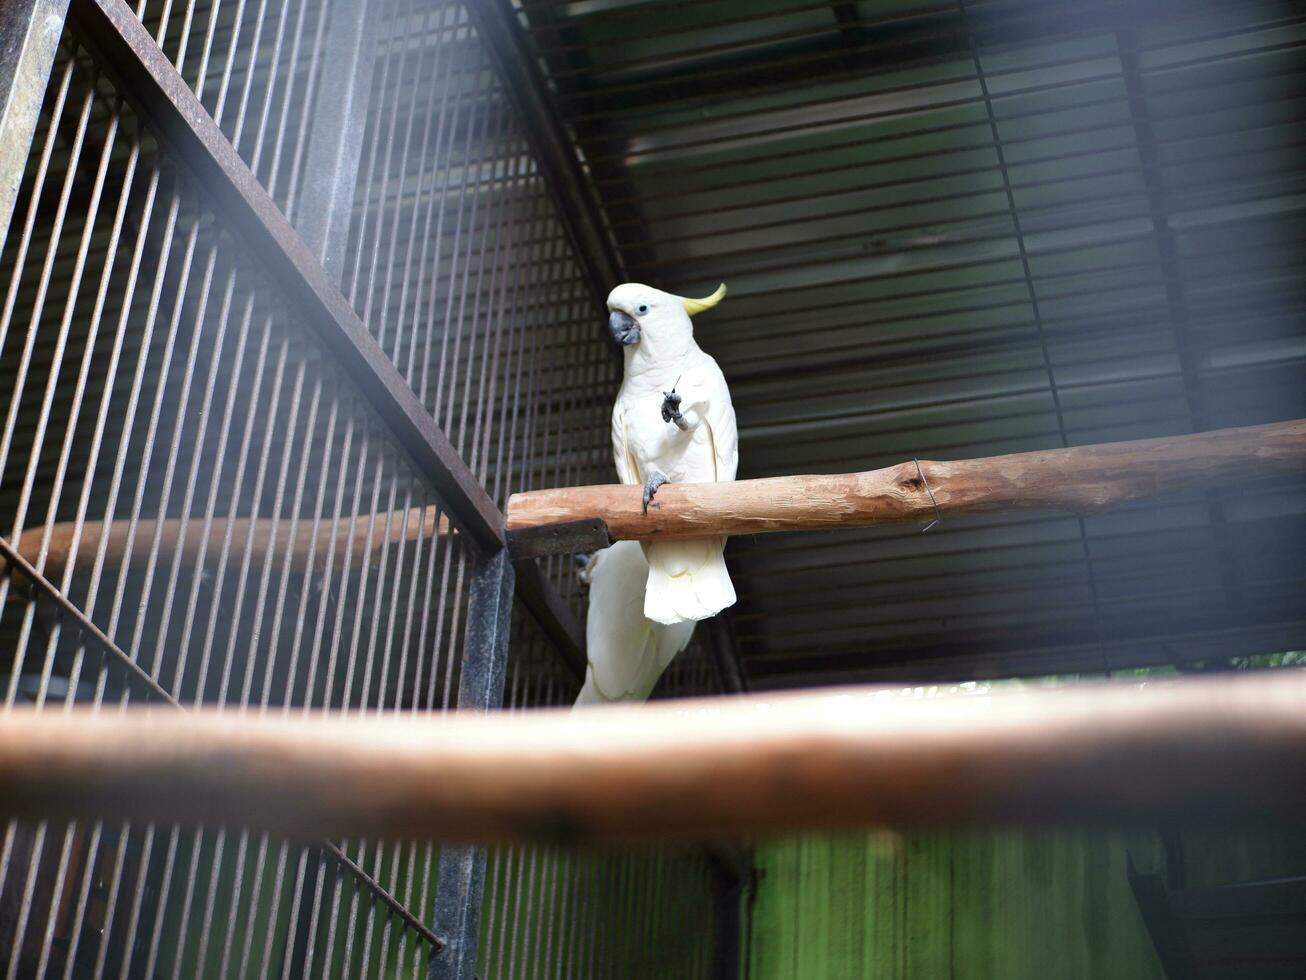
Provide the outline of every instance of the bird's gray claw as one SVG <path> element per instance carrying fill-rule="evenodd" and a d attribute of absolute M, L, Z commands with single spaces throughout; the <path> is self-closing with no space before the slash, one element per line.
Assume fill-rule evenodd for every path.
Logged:
<path fill-rule="evenodd" d="M 664 400 L 661 407 L 661 415 L 664 422 L 676 424 L 683 432 L 689 427 L 679 410 L 679 406 L 683 398 L 673 390 L 671 393 L 664 392 Z"/>
<path fill-rule="evenodd" d="M 668 478 L 660 473 L 649 477 L 645 482 L 643 490 L 643 511 L 646 515 L 650 502 L 651 502 L 658 487 L 669 482 Z"/>

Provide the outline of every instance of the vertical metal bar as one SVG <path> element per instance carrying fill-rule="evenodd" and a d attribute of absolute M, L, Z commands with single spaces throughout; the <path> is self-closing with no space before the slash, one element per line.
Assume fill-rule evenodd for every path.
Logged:
<path fill-rule="evenodd" d="M 54 488 L 45 518 L 47 531 L 42 540 L 40 567 L 44 562 L 49 527 L 53 524 L 64 486 L 76 425 L 79 419 L 93 352 L 101 320 L 110 272 L 114 264 L 135 169 L 138 144 L 133 143 L 125 174 L 96 297 L 96 304 L 87 335 L 53 484 Z M 46 925 L 37 972 L 44 976 L 51 953 L 57 912 L 61 902 L 68 901 L 63 897 L 64 875 L 72 856 L 71 851 L 77 831 L 76 825 L 70 823 L 65 831 L 58 862 L 59 869 L 46 916 Z M 60 628 L 58 622 L 50 631 L 40 672 L 40 686 L 37 697 L 38 705 L 45 702 L 53 669 Z M 101 164 L 101 178 L 112 146 L 118 118 L 115 106 Z M 71 581 L 72 562 L 68 562 L 60 587 L 66 592 Z M 76 695 L 76 677 L 65 694 L 65 706 L 71 705 Z M 75 537 L 80 540 L 82 526 L 80 518 L 83 511 L 79 509 Z M 64 317 L 72 316 L 73 299 L 70 295 Z M 121 330 L 115 341 L 121 343 Z"/>
<path fill-rule="evenodd" d="M 636 948 L 637 963 L 631 965 L 639 975 L 655 979 L 659 976 L 657 955 L 664 947 L 658 941 L 661 918 L 664 909 L 663 898 L 666 891 L 666 878 L 676 870 L 671 868 L 665 852 L 658 851 L 648 855 L 641 866 L 641 874 L 644 880 L 641 884 L 642 893 L 637 896 L 638 914 L 639 919 Z M 689 945 L 700 945 L 691 939 Z"/>
<path fill-rule="evenodd" d="M 518 879 L 513 870 L 518 851 L 516 847 L 509 846 L 500 848 L 496 851 L 495 864 L 503 864 L 502 877 L 495 877 L 496 889 L 491 899 L 496 899 L 497 912 L 492 908 L 489 933 L 490 952 L 496 961 L 494 966 L 487 962 L 483 967 L 483 977 L 501 976 L 504 953 L 508 931 L 510 901 Z M 520 704 L 522 680 L 525 671 L 518 667 L 511 677 L 511 689 L 504 698 L 505 707 L 509 710 L 516 710 Z M 497 915 L 497 929 L 494 927 Z"/>
<path fill-rule="evenodd" d="M 386 114 L 389 118 L 381 173 L 380 202 L 371 245 L 364 250 L 370 256 L 366 296 L 361 306 L 372 333 L 381 347 L 385 349 L 391 291 L 395 270 L 398 234 L 403 214 L 411 137 L 423 67 L 429 45 L 421 42 L 417 49 L 412 82 L 405 77 L 409 58 L 406 50 L 400 49 L 395 82 L 394 109 Z M 418 12 L 418 5 L 412 4 L 395 16 L 396 34 L 407 41 L 410 32 L 422 39 L 428 32 L 430 9 L 421 28 L 415 30 L 409 25 Z M 396 324 L 394 345 L 389 357 L 398 366 L 401 362 L 398 346 L 402 332 Z M 406 117 L 403 136 L 397 156 L 395 152 L 396 123 L 401 116 Z M 382 247 L 388 209 L 390 230 L 388 250 Z M 389 189 L 391 169 L 398 169 L 392 198 Z M 400 108 L 404 91 L 411 93 L 406 106 Z M 378 281 L 382 282 L 378 304 L 374 304 Z M 384 276 L 378 276 L 378 261 L 384 269 Z M 392 168 L 392 160 L 397 161 L 397 168 Z M 387 201 L 394 202 L 387 208 Z"/>
<path fill-rule="evenodd" d="M 288 61 L 286 88 L 274 130 L 271 159 L 263 181 L 269 195 L 276 199 L 281 171 L 282 155 L 286 145 L 290 110 L 295 90 L 295 79 L 298 66 L 308 3 L 299 3 Z M 295 145 L 290 154 L 290 170 L 287 179 L 288 191 L 283 201 L 287 219 L 295 218 L 295 189 L 301 173 L 300 169 L 310 113 L 301 111 Z M 325 26 L 325 18 L 319 18 L 315 40 L 310 54 L 306 88 L 302 98 L 304 104 L 311 104 L 319 61 L 319 53 Z M 265 145 L 262 126 L 251 158 L 250 169 L 258 174 Z"/>
<path fill-rule="evenodd" d="M 600 928 L 601 916 L 606 908 L 604 902 L 606 894 L 602 887 L 607 864 L 606 856 L 599 854 L 591 857 L 589 861 L 589 872 L 587 876 L 588 912 L 585 921 L 585 934 L 590 938 L 584 956 L 584 977 L 589 980 L 602 975 L 598 973 L 600 938 L 607 934 Z"/>
<path fill-rule="evenodd" d="M 481 196 L 469 183 L 474 166 L 479 176 L 483 158 L 474 159 L 474 149 L 485 136 L 487 111 L 484 99 L 478 97 L 470 104 L 464 126 L 460 185 L 450 255 L 450 267 L 440 348 L 440 360 L 433 401 L 427 403 L 425 388 L 420 394 L 423 403 L 432 407 L 432 414 L 438 424 L 447 432 L 451 431 L 454 381 L 457 374 L 457 357 L 464 320 L 467 282 L 466 271 L 472 259 L 474 227 Z M 448 415 L 441 413 L 447 370 L 450 377 Z M 455 282 L 460 270 L 460 259 L 462 259 L 462 289 L 455 289 Z M 449 354 L 449 336 L 453 331 L 455 340 L 452 363 Z M 472 203 L 465 225 L 466 203 L 470 195 Z M 455 296 L 458 300 L 455 315 Z"/>
<path fill-rule="evenodd" d="M 295 178 L 299 166 L 292 166 L 291 197 L 312 201 L 314 206 L 295 209 L 297 230 L 321 262 L 331 282 L 341 281 L 371 92 L 380 18 L 373 16 L 367 3 L 334 4 L 327 15 L 326 33 L 314 47 L 313 58 L 324 55 L 333 69 L 325 74 L 316 98 L 330 111 L 316 114 L 309 136 L 300 192 L 295 194 Z M 311 953 L 318 910 L 316 898 L 309 903 L 307 892 L 321 892 L 321 874 L 304 877 L 303 859 L 292 887 L 294 897 L 290 917 L 291 935 L 301 927 L 306 931 L 304 948 L 288 943 L 295 950 L 285 961 L 287 968 Z M 305 706 L 312 704 L 318 646 L 315 636 L 313 661 L 305 693 Z M 302 603 L 295 636 L 297 650 L 305 607 Z M 323 583 L 324 590 L 330 587 L 331 563 L 329 557 Z M 327 676 L 323 704 L 330 704 L 331 678 Z M 364 435 L 361 451 L 363 459 L 367 457 L 368 441 Z M 341 586 L 346 586 L 349 565 L 346 561 Z M 339 517 L 340 498 L 337 494 L 336 513 Z M 352 518 L 350 522 L 350 542 L 354 531 Z M 287 83 L 288 93 L 293 85 L 293 76 Z M 300 922 L 306 915 L 313 921 Z"/>
<path fill-rule="evenodd" d="M 573 851 L 566 851 L 564 857 L 562 880 L 562 896 L 560 902 L 557 957 L 544 976 L 560 980 L 576 975 L 572 965 L 576 940 L 576 926 L 583 910 L 580 901 L 579 878 L 582 866 L 579 855 Z"/>
<path fill-rule="evenodd" d="M 541 72 L 511 5 L 489 2 L 467 3 L 468 15 L 517 108 L 519 121 L 532 145 L 549 192 L 555 201 L 558 217 L 575 250 L 594 305 L 601 307 L 608 290 L 624 278 L 621 262 L 604 221 L 602 204 L 583 172 Z"/>
<path fill-rule="evenodd" d="M 352 697 L 354 675 L 359 648 L 361 618 L 356 616 L 350 640 L 344 676 L 341 707 L 348 710 Z M 353 958 L 353 944 L 360 894 L 355 887 L 346 914 L 346 940 L 342 952 L 344 968 L 348 971 Z M 337 877 L 333 890 L 329 920 L 333 925 L 328 935 L 324 963 L 329 965 L 333 960 L 337 916 L 342 898 L 343 878 Z M 370 516 L 367 521 L 366 549 L 369 554 L 376 524 L 375 518 L 381 487 L 382 465 L 376 465 L 372 484 Z M 388 140 L 376 221 L 378 234 L 383 221 L 390 153 L 390 144 Z M 388 71 L 395 49 L 400 46 L 402 33 L 392 28 L 382 75 L 381 90 L 385 90 Z M 365 607 L 370 576 L 366 567 L 361 567 L 359 576 L 357 597 L 353 605 L 357 610 Z M 360 469 L 354 495 L 355 503 L 350 519 L 349 540 L 354 540 L 362 473 Z M 372 147 L 368 165 L 366 187 L 372 187 L 378 134 L 374 129 Z M 355 261 L 348 295 L 352 303 L 356 300 L 360 265 Z M 361 446 L 362 462 L 370 458 L 370 426 L 364 426 Z M 393 109 L 384 116 L 392 119 L 398 115 L 398 106 L 402 85 L 396 83 Z M 341 623 L 338 611 L 332 650 L 332 665 L 340 638 Z M 380 579 L 374 601 L 372 639 L 375 639 L 375 618 L 379 613 Z M 368 277 L 367 296 L 371 295 L 375 274 L 375 251 Z M 356 862 L 361 865 L 365 861 L 367 842 L 360 842 Z M 393 511 L 395 492 L 393 476 L 390 481 L 388 512 Z M 369 640 L 365 674 L 369 674 L 374 645 Z M 366 197 L 360 227 L 365 230 L 367 222 L 367 202 L 371 199 Z M 384 548 L 379 576 L 383 576 L 389 550 Z M 360 705 L 366 700 L 368 682 L 365 677 Z M 404 54 L 399 54 L 401 79 Z M 363 304 L 364 315 L 368 315 L 370 304 Z M 343 571 L 347 577 L 349 566 L 348 556 Z M 345 233 L 348 229 L 350 211 L 346 214 Z M 377 867 L 379 871 L 381 855 L 378 848 Z M 329 666 L 327 676 L 334 676 L 334 670 Z M 368 930 L 370 936 L 371 914 L 369 910 Z M 347 244 L 347 238 L 341 238 L 341 245 Z M 352 192 L 347 203 L 352 206 Z"/>
<path fill-rule="evenodd" d="M 7 0 L 0 8 L 0 244 L 5 240 L 48 84 L 69 0 Z"/>
<path fill-rule="evenodd" d="M 493 937 L 499 922 L 498 913 L 503 883 L 502 873 L 505 848 L 498 846 L 488 858 L 485 878 L 484 903 L 488 915 L 483 928 L 486 936 Z M 478 976 L 484 978 L 488 975 L 488 965 L 482 965 Z M 494 947 L 494 941 L 491 937 L 488 941 L 490 952 Z"/>
<path fill-rule="evenodd" d="M 424 264 L 419 262 L 415 282 L 412 273 L 414 252 L 420 240 L 420 253 L 425 256 L 428 244 L 435 184 L 441 174 L 437 164 L 439 144 L 445 134 L 437 127 L 436 138 L 436 153 L 431 150 L 431 135 L 436 116 L 436 93 L 440 92 L 441 106 L 446 102 L 450 86 L 448 80 L 454 58 L 453 50 L 442 43 L 448 8 L 440 5 L 433 27 L 431 23 L 431 10 L 427 11 L 422 30 L 427 45 L 434 48 L 431 80 L 418 85 L 426 91 L 425 107 L 421 110 L 422 132 L 418 154 L 419 163 L 413 195 L 403 269 L 400 277 L 399 316 L 403 318 L 411 291 L 413 311 L 406 330 L 397 330 L 392 356 L 411 386 L 416 389 L 414 369 L 416 353 L 423 339 L 416 327 L 421 322 L 422 288 Z M 418 217 L 425 212 L 425 233 L 418 235 Z M 407 342 L 407 358 L 400 359 L 401 339 Z M 417 102 L 415 97 L 411 105 L 414 116 L 418 115 Z M 427 202 L 425 209 L 420 206 L 424 196 Z M 429 332 L 424 339 L 429 350 Z"/>
<path fill-rule="evenodd" d="M 491 341 L 498 338 L 494 329 L 494 294 L 502 259 L 500 252 L 505 225 L 511 220 L 511 180 L 516 166 L 511 154 L 502 148 L 510 136 L 505 131 L 507 113 L 501 113 L 488 147 L 490 164 L 488 180 L 483 179 L 478 192 L 489 197 L 477 264 L 476 284 L 473 289 L 474 302 L 470 323 L 474 326 L 469 335 L 461 408 L 455 444 L 475 474 L 478 457 L 476 450 L 486 402 L 486 375 L 491 356 Z M 471 433 L 472 449 L 467 448 L 468 418 L 472 413 L 472 382 L 477 356 L 477 325 L 483 323 L 485 336 L 480 355 L 480 369 L 476 394 L 474 423 Z M 483 484 L 485 479 L 478 474 L 476 479 Z"/>
<path fill-rule="evenodd" d="M 470 584 L 464 655 L 457 701 L 458 710 L 489 711 L 502 703 L 510 629 L 514 575 L 506 548 L 478 560 Z M 442 847 L 437 874 L 436 905 L 432 928 L 446 945 L 432 956 L 428 968 L 428 980 L 472 980 L 477 962 L 480 912 L 483 897 L 486 857 L 484 849 L 462 845 Z"/>
<path fill-rule="evenodd" d="M 379 188 L 375 177 L 380 146 L 382 122 L 397 115 L 400 86 L 390 86 L 389 78 L 395 50 L 402 41 L 395 36 L 394 20 L 397 16 L 392 1 L 387 10 L 387 35 L 384 47 L 379 49 L 377 56 L 381 64 L 380 77 L 376 85 L 379 103 L 369 115 L 370 123 L 367 128 L 367 141 L 369 145 L 366 165 L 359 168 L 362 175 L 361 186 L 367 190 L 363 195 L 356 224 L 358 231 L 355 237 L 358 244 L 353 251 L 347 282 L 343 276 L 339 287 L 355 310 L 362 310 L 361 316 L 367 320 L 371 311 L 357 302 L 363 259 L 369 254 L 366 244 L 373 200 L 375 195 L 378 224 L 385 205 L 385 180 L 381 180 Z M 387 102 L 386 93 L 393 90 L 394 102 Z"/>
<path fill-rule="evenodd" d="M 396 81 L 393 87 L 395 111 L 387 113 L 380 118 L 390 118 L 390 123 L 385 139 L 385 152 L 381 167 L 379 198 L 375 223 L 369 234 L 368 217 L 370 198 L 365 203 L 359 226 L 359 253 L 354 260 L 350 291 L 352 297 L 360 288 L 360 278 L 364 259 L 368 260 L 365 299 L 360 307 L 370 313 L 373 307 L 372 298 L 377 280 L 377 264 L 381 251 L 381 240 L 389 200 L 388 181 L 392 169 L 391 162 L 394 145 L 395 123 L 400 114 L 398 106 L 405 87 L 402 83 L 407 56 L 401 49 L 397 59 L 399 63 Z M 380 312 L 372 318 L 371 328 L 380 343 L 384 344 L 387 324 L 387 314 L 396 264 L 397 237 L 404 199 L 404 186 L 411 134 L 417 100 L 416 89 L 408 100 L 408 121 L 405 127 L 402 148 L 399 155 L 400 172 L 392 210 L 388 258 L 383 264 L 385 270 L 381 292 Z M 365 184 L 372 188 L 381 136 L 379 124 L 374 130 Z M 424 126 L 423 150 L 428 138 L 434 85 L 427 99 L 426 122 Z M 368 946 L 373 932 L 375 905 L 368 912 L 364 945 Z M 402 331 L 396 328 L 394 346 L 390 356 L 396 363 L 400 363 L 400 344 Z M 415 71 L 420 79 L 428 45 L 424 45 L 418 50 Z M 423 25 L 417 36 L 424 38 L 429 30 L 431 13 L 429 9 L 423 14 Z M 429 603 L 424 606 L 419 650 L 425 650 L 424 639 Z M 446 550 L 445 564 L 446 573 L 439 594 L 447 598 L 447 591 L 444 587 L 448 582 L 449 554 Z M 421 665 L 414 689 L 414 709 L 419 706 Z M 404 265 L 404 289 L 407 290 L 407 276 L 413 243 L 409 240 L 408 257 Z M 383 848 L 378 847 L 375 862 L 378 876 L 384 860 Z M 385 82 L 391 62 L 396 60 L 393 56 L 386 59 L 382 79 L 382 90 L 387 87 Z M 427 154 L 423 152 L 418 180 L 419 192 L 426 165 Z M 387 670 L 392 635 L 387 642 L 384 657 L 383 676 Z M 436 548 L 432 547 L 428 569 L 428 582 L 433 571 Z M 411 353 L 416 345 L 416 337 L 410 341 L 410 355 L 407 375 L 411 379 Z M 430 852 L 428 848 L 424 881 L 429 883 Z M 415 7 L 405 12 L 402 19 L 407 20 L 418 11 Z M 401 28 L 394 31 L 396 38 L 403 38 L 409 32 Z M 389 923 L 382 941 L 383 949 L 388 946 Z M 415 564 L 413 586 L 421 566 Z M 444 22 L 444 7 L 439 10 L 439 21 Z M 414 204 L 412 219 L 415 228 L 417 209 Z M 405 655 L 408 631 L 405 626 Z M 433 682 L 436 675 L 433 665 L 431 677 Z M 394 47 L 398 41 L 392 39 L 389 46 Z M 415 866 L 415 850 L 410 865 Z M 395 703 L 399 704 L 399 695 L 397 691 Z M 351 922 L 355 913 L 351 905 Z M 427 239 L 423 235 L 423 250 Z M 383 697 L 383 687 L 377 698 Z M 400 312 L 402 317 L 403 305 L 401 301 Z M 420 559 L 420 547 L 416 554 Z M 450 58 L 443 59 L 447 65 Z M 427 887 L 424 882 L 423 894 Z"/>
<path fill-rule="evenodd" d="M 135 291 L 159 182 L 159 171 L 152 168 L 143 206 L 137 219 L 138 232 L 131 256 L 123 290 L 122 311 L 117 321 L 112 348 L 105 369 L 106 384 L 100 395 L 88 456 L 93 461 L 84 475 L 74 521 L 74 541 L 81 542 L 90 501 L 90 494 L 102 459 L 101 448 L 118 374 L 118 368 L 127 334 L 127 314 Z M 69 978 L 74 964 L 85 918 L 91 883 L 104 825 L 98 821 L 93 828 L 83 856 L 84 873 L 70 930 L 71 942 L 66 954 L 65 978 Z M 79 642 L 69 673 L 67 704 L 71 704 L 80 681 L 86 645 Z M 98 324 L 102 311 L 102 304 L 114 265 L 107 257 L 92 323 Z M 140 144 L 138 139 L 133 139 L 120 209 L 127 202 Z M 60 587 L 66 594 L 72 582 L 74 563 L 69 561 Z M 124 828 L 121 838 L 125 841 L 130 831 Z"/>
<path fill-rule="evenodd" d="M 297 531 L 308 473 L 308 461 L 311 456 L 322 387 L 322 379 L 319 374 L 315 379 L 303 438 L 304 444 L 294 490 L 288 539 L 293 542 Z M 278 646 L 291 571 L 292 548 L 287 546 L 283 559 L 279 586 L 268 643 L 270 652 L 266 666 L 259 711 L 266 711 L 270 704 L 274 656 Z M 260 839 L 254 874 L 254 889 L 247 921 L 238 976 L 248 976 L 259 895 L 263 879 L 263 870 L 269 839 L 265 833 Z M 275 933 L 282 894 L 282 882 L 289 847 L 283 841 L 279 849 L 268 919 L 269 925 L 259 975 L 263 975 L 271 958 L 269 946 Z M 297 642 L 291 647 L 282 702 L 284 711 L 288 711 L 292 703 L 299 646 Z M 319 491 L 313 522 L 313 536 L 310 540 L 315 544 L 323 494 Z M 303 581 L 311 581 L 315 547 L 311 546 Z M 334 409 L 327 430 L 326 445 L 330 445 L 335 421 Z M 323 465 L 321 469 L 323 480 L 330 467 Z M 274 513 L 280 514 L 280 507 L 274 507 Z M 301 360 L 300 373 L 302 377 L 304 365 Z"/>
<path fill-rule="evenodd" d="M 331 281 L 338 283 L 342 274 L 374 72 L 380 19 L 364 0 L 332 4 L 322 52 L 332 70 L 325 72 L 316 103 L 328 111 L 319 111 L 310 134 L 300 194 L 313 206 L 299 209 L 295 223 L 302 238 L 318 256 Z"/>
<path fill-rule="evenodd" d="M 444 61 L 445 67 L 441 81 L 436 83 L 440 89 L 440 103 L 436 120 L 436 141 L 431 156 L 436 163 L 423 223 L 422 244 L 418 261 L 414 323 L 423 323 L 421 312 L 424 301 L 427 311 L 422 332 L 422 357 L 419 377 L 417 371 L 410 369 L 407 376 L 423 404 L 430 405 L 426 398 L 432 355 L 432 338 L 436 330 L 440 260 L 442 252 L 444 218 L 449 191 L 450 175 L 453 171 L 454 136 L 464 100 L 461 93 L 454 99 L 451 116 L 449 96 L 454 87 L 455 39 L 458 32 L 456 7 L 453 26 L 448 26 L 443 15 L 437 27 L 437 43 L 451 49 Z M 430 289 L 425 288 L 425 277 L 430 268 Z M 434 242 L 432 257 L 428 259 L 428 246 Z M 432 231 L 433 215 L 436 222 Z"/>
<path fill-rule="evenodd" d="M 233 139 L 238 141 L 240 132 L 244 125 L 247 100 L 250 89 L 250 79 L 247 75 L 239 103 L 240 107 L 236 121 L 236 135 Z M 226 67 L 223 73 L 219 98 L 219 108 L 226 97 L 231 68 L 236 54 L 234 43 L 228 47 Z M 271 433 L 270 428 L 264 438 L 264 445 L 254 497 L 258 499 L 267 462 L 267 455 L 270 444 Z M 271 328 L 271 317 L 265 317 L 261 332 L 262 340 L 257 377 L 261 377 L 267 349 L 268 332 Z M 212 510 L 221 469 L 214 470 L 214 485 L 210 490 L 208 507 L 206 511 L 205 526 L 206 532 L 213 518 Z M 207 679 L 207 664 L 209 643 L 206 643 L 204 663 L 201 664 L 200 675 L 197 679 L 197 696 L 202 697 Z M 249 325 L 252 309 L 251 301 L 247 298 L 245 311 L 242 320 L 240 354 L 244 353 L 244 337 Z M 248 548 L 248 541 L 246 541 L 246 547 L 240 573 L 240 597 L 244 598 L 243 587 L 248 570 L 249 553 Z M 228 517 L 226 533 L 223 540 L 221 569 L 225 570 L 226 559 L 231 542 L 230 520 Z M 247 424 L 240 455 L 242 459 L 237 471 L 243 471 L 244 461 L 248 449 L 251 432 Z M 229 645 L 227 658 L 224 662 L 221 699 L 225 701 L 225 689 L 229 675 L 231 650 Z M 293 420 L 297 415 L 299 404 L 300 386 L 296 384 L 293 399 L 291 430 L 294 428 Z M 187 615 L 186 633 L 189 634 L 195 609 L 194 604 L 196 596 L 193 592 Z M 216 884 L 219 865 L 215 857 L 209 891 L 210 895 L 209 904 L 211 904 L 213 890 Z M 278 379 L 286 353 L 286 344 L 284 339 L 280 345 L 280 355 L 278 359 Z M 207 918 L 206 914 L 206 926 L 200 943 L 201 957 L 208 938 Z M 223 426 L 223 438 L 225 438 L 230 420 L 230 402 L 227 416 Z M 262 147 L 263 125 L 260 124 L 256 151 Z M 234 269 L 229 273 L 227 291 L 229 296 L 235 273 Z M 240 845 L 240 855 L 243 856 L 246 840 L 242 834 Z M 217 846 L 219 855 L 223 842 L 223 836 L 219 835 Z M 276 414 L 275 410 L 269 414 L 268 424 L 270 427 Z M 187 887 L 187 904 L 189 904 L 190 889 L 194 886 L 193 880 Z M 209 44 L 206 40 L 205 57 L 207 62 Z M 183 521 L 190 511 L 187 506 L 183 512 Z M 242 705 L 247 702 L 247 690 L 242 697 Z M 259 597 L 260 607 L 264 594 L 261 588 Z M 181 668 L 179 664 L 178 671 L 178 683 L 180 683 L 180 674 Z M 266 122 L 267 114 L 265 110 L 263 118 Z M 279 393 L 280 384 L 274 386 Z M 260 30 L 262 9 L 260 7 Z M 210 26 L 210 36 L 212 33 L 212 20 Z M 236 617 L 239 621 L 239 606 Z M 224 304 L 224 323 L 225 321 L 225 302 Z M 237 483 L 242 482 L 238 476 Z M 220 452 L 217 457 L 223 458 Z M 280 34 L 278 34 L 278 44 L 280 40 Z M 252 672 L 252 664 L 248 669 Z M 252 674 L 246 676 L 247 681 Z M 207 532 L 204 540 L 207 542 Z M 210 627 L 213 622 L 210 617 Z M 239 877 L 236 885 L 239 887 Z M 265 566 L 265 579 L 267 570 Z M 284 481 L 284 470 L 282 475 Z M 234 631 L 232 637 L 234 642 Z"/>

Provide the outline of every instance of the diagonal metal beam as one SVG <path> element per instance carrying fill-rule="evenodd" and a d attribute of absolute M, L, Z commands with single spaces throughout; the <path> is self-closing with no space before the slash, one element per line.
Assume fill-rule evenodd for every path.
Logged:
<path fill-rule="evenodd" d="M 1175 233 L 1170 224 L 1169 215 L 1174 213 L 1167 198 L 1163 164 L 1159 153 L 1143 79 L 1135 30 L 1125 29 L 1116 32 L 1116 41 L 1140 166 L 1166 298 L 1167 313 L 1183 383 L 1183 391 L 1194 432 L 1212 429 L 1212 420 L 1206 397 L 1206 388 L 1199 365 L 1201 341 L 1192 329 L 1190 311 Z M 1209 523 L 1227 603 L 1234 607 L 1244 605 L 1246 597 L 1238 579 L 1237 562 L 1233 559 L 1227 517 L 1223 503 L 1216 493 L 1208 490 L 1205 494 L 1210 519 Z"/>

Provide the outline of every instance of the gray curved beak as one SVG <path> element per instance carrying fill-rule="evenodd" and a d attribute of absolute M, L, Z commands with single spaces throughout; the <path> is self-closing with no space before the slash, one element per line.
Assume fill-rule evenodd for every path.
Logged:
<path fill-rule="evenodd" d="M 621 345 L 626 346 L 637 344 L 640 340 L 640 329 L 636 320 L 624 312 L 618 311 L 611 311 L 609 319 L 609 329 L 614 341 Z"/>

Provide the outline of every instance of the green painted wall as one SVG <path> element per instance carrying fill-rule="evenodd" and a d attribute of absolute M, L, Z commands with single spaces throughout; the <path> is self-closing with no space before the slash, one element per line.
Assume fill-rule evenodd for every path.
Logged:
<path fill-rule="evenodd" d="M 1113 980 L 1161 980 L 1162 975 L 1126 880 L 1124 838 L 1076 833 L 994 833 L 965 835 L 809 837 L 764 843 L 755 852 L 759 878 L 749 941 L 749 980 L 908 980 L 991 980 L 1106 978 Z M 1154 859 L 1154 839 L 1129 840 L 1130 851 L 1146 863 Z"/>

